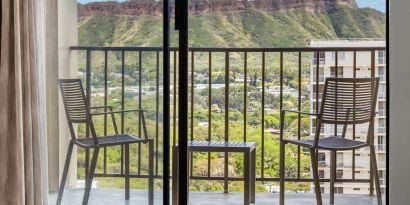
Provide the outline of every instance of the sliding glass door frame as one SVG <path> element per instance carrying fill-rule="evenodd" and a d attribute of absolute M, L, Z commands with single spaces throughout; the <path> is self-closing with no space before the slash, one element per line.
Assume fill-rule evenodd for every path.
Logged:
<path fill-rule="evenodd" d="M 178 101 L 178 139 L 179 153 L 178 158 L 179 162 L 178 169 L 180 177 L 178 183 L 179 188 L 178 197 L 178 205 L 186 205 L 188 202 L 188 190 L 189 186 L 188 173 L 188 151 L 187 147 L 188 139 L 188 56 L 189 52 L 188 43 L 188 0 L 179 0 L 175 2 L 175 30 L 178 30 L 179 37 L 178 48 L 179 55 L 178 58 L 179 63 L 178 68 L 179 81 L 178 82 L 178 92 L 179 96 Z M 170 146 L 169 137 L 170 136 L 169 129 L 169 100 L 169 60 L 170 59 L 169 52 L 169 24 L 170 20 L 169 7 L 169 0 L 164 0 L 164 86 L 164 171 L 164 204 L 169 205 L 169 159 Z M 390 142 L 389 133 L 390 94 L 389 85 L 389 73 L 390 69 L 389 54 L 389 25 L 390 7 L 389 0 L 386 0 L 386 65 L 386 74 L 387 78 L 386 91 L 388 96 L 386 101 L 387 113 L 386 112 L 387 122 L 386 163 L 386 181 L 387 181 L 385 194 L 386 204 L 389 205 L 389 146 Z"/>
<path fill-rule="evenodd" d="M 187 148 L 188 138 L 188 51 L 188 0 L 180 0 L 177 2 L 175 2 L 175 29 L 179 31 L 179 50 L 178 48 L 179 56 L 178 73 L 179 77 L 178 86 L 178 96 L 179 94 L 178 103 L 178 145 L 179 153 L 178 157 L 179 163 L 178 169 L 179 173 L 178 188 L 178 205 L 186 205 L 188 202 L 188 152 Z"/>
<path fill-rule="evenodd" d="M 170 144 L 170 9 L 169 0 L 163 0 L 163 120 L 164 118 L 163 127 L 163 205 L 170 205 Z"/>

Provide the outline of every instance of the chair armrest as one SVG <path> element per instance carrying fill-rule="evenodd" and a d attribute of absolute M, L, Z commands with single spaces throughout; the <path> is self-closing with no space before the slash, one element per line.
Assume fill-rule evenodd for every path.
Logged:
<path fill-rule="evenodd" d="M 319 116 L 319 114 L 315 113 L 301 112 L 303 111 L 292 110 L 282 109 L 280 113 L 280 131 L 279 133 L 280 137 L 279 137 L 281 142 L 282 141 L 284 140 L 284 128 L 285 116 L 286 112 L 301 114 L 306 115 L 315 116 Z"/>
<path fill-rule="evenodd" d="M 112 106 L 97 106 L 95 107 L 90 107 L 89 109 L 93 110 L 97 109 L 101 109 L 105 108 L 112 109 Z"/>
<path fill-rule="evenodd" d="M 301 112 L 303 111 L 291 110 L 284 109 L 280 111 L 284 113 L 287 112 L 289 112 L 294 113 L 306 115 L 316 116 L 320 114 L 315 113 Z"/>
<path fill-rule="evenodd" d="M 142 112 L 143 114 L 144 110 L 143 109 L 139 109 L 123 110 L 113 111 L 111 107 L 111 110 L 112 111 L 103 112 L 99 112 L 91 113 L 89 114 L 93 116 L 96 115 L 113 114 L 121 113 L 136 112 Z M 106 107 L 103 106 L 101 107 L 94 107 L 89 109 L 101 109 Z M 112 106 L 107 106 L 107 108 L 108 108 Z"/>
<path fill-rule="evenodd" d="M 137 112 L 139 113 L 142 125 L 144 136 L 147 141 L 149 138 L 146 124 L 145 119 L 144 111 L 143 109 L 139 109 L 123 110 L 113 111 L 111 106 L 102 106 L 100 107 L 94 107 L 89 109 L 96 109 L 109 108 L 110 110 L 111 111 L 104 112 L 90 113 L 91 116 L 102 115 L 108 114 L 112 116 L 112 119 L 114 119 L 114 114 L 122 113 Z"/>

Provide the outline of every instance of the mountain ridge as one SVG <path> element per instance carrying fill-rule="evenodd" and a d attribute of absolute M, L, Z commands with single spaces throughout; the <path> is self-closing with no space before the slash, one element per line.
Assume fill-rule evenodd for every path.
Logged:
<path fill-rule="evenodd" d="M 197 0 L 190 5 L 190 46 L 200 47 L 307 47 L 312 39 L 359 38 L 385 38 L 386 15 L 373 9 L 359 8 L 354 0 L 271 0 L 245 1 L 231 1 Z M 78 8 L 79 24 L 79 44 L 87 46 L 162 46 L 162 14 L 161 3 L 150 0 L 135 0 L 121 3 L 115 2 L 92 3 L 83 5 L 79 4 Z M 171 30 L 171 45 L 176 47 L 177 37 L 176 31 Z"/>
<path fill-rule="evenodd" d="M 232 0 L 228 1 L 224 0 L 193 0 L 189 6 L 189 11 L 190 15 L 202 15 L 206 13 L 218 11 L 227 12 L 243 11 L 247 8 L 252 7 L 263 10 L 273 11 L 301 9 L 315 11 L 322 11 L 334 9 L 338 5 L 348 6 L 352 8 L 358 8 L 355 0 Z M 84 4 L 78 4 L 78 8 L 79 16 L 81 17 L 89 15 L 101 14 L 122 15 L 129 15 L 138 16 L 143 14 L 156 15 L 161 15 L 163 10 L 161 1 L 149 0 L 129 0 L 131 1 L 119 2 L 114 1 L 102 2 L 96 2 Z"/>

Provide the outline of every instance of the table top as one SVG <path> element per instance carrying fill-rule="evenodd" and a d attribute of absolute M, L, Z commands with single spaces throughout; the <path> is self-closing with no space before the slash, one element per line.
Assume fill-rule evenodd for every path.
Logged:
<path fill-rule="evenodd" d="M 231 142 L 219 141 L 189 141 L 188 143 L 188 147 L 189 151 L 201 151 L 222 152 L 238 152 L 251 151 L 255 149 L 256 149 L 256 142 L 235 142 L 229 141 Z M 174 148 L 175 148 L 179 147 L 176 144 Z"/>

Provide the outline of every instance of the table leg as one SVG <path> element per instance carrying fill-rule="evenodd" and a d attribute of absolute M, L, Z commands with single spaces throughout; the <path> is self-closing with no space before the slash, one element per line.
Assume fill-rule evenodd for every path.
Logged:
<path fill-rule="evenodd" d="M 149 205 L 153 205 L 154 203 L 154 141 L 152 140 L 150 140 L 149 145 L 149 201 Z"/>
<path fill-rule="evenodd" d="M 188 176 L 187 175 L 188 180 L 187 178 L 188 184 L 187 197 L 188 205 L 189 203 L 189 187 L 190 175 L 192 171 L 191 168 L 191 163 L 193 163 L 192 158 L 192 151 L 190 154 L 188 150 L 188 168 L 187 166 L 188 170 L 187 174 Z"/>
<path fill-rule="evenodd" d="M 250 178 L 251 171 L 250 160 L 251 162 L 250 156 L 250 152 L 245 152 L 244 155 L 244 203 L 245 205 L 249 205 L 250 203 L 250 183 L 251 179 Z"/>
<path fill-rule="evenodd" d="M 172 205 L 178 205 L 178 177 L 179 179 L 178 170 L 179 163 L 178 156 L 178 151 L 177 147 L 174 146 L 172 152 Z"/>
<path fill-rule="evenodd" d="M 250 189 L 250 201 L 251 203 L 255 203 L 256 181 L 256 147 L 251 153 L 251 172 Z"/>

